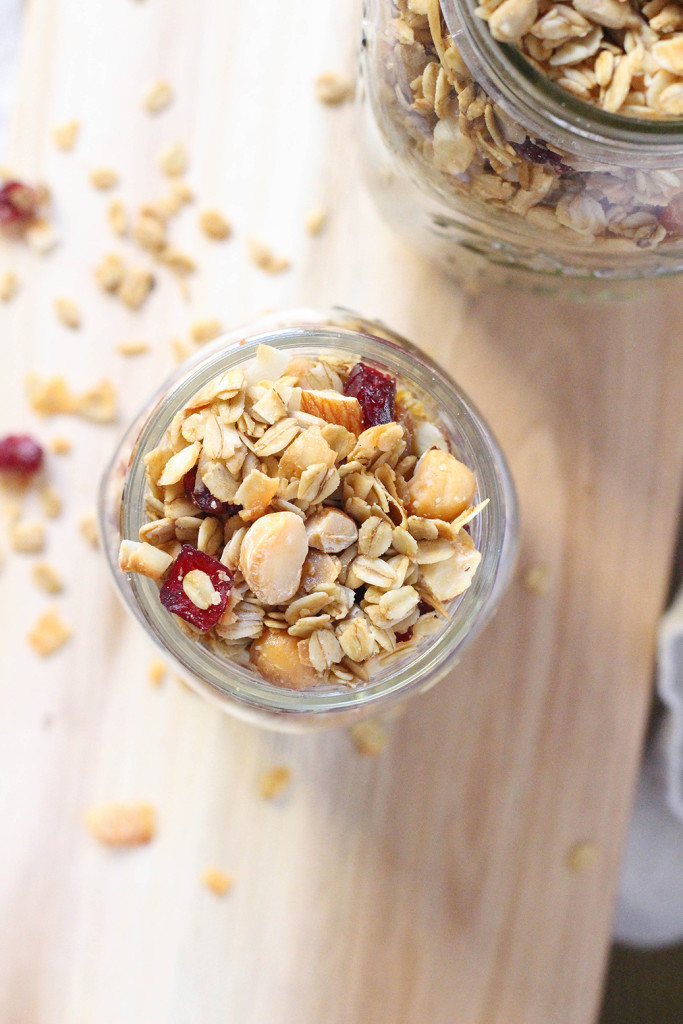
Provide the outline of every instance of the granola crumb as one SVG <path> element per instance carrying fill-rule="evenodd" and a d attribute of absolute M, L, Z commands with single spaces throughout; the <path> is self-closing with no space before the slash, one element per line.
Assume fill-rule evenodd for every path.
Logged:
<path fill-rule="evenodd" d="M 247 240 L 247 247 L 248 255 L 253 264 L 268 273 L 273 275 L 281 273 L 287 270 L 291 266 L 290 262 L 287 258 L 276 255 L 269 246 L 257 239 L 252 237 Z"/>
<path fill-rule="evenodd" d="M 210 890 L 217 895 L 222 896 L 231 889 L 234 883 L 233 877 L 229 875 L 221 869 L 215 866 L 209 866 L 202 872 L 201 879 L 202 883 Z"/>
<path fill-rule="evenodd" d="M 182 143 L 177 143 L 164 151 L 160 159 L 160 167 L 163 173 L 170 177 L 176 177 L 183 174 L 186 171 L 188 162 L 185 148 Z"/>
<path fill-rule="evenodd" d="M 14 522 L 10 527 L 9 534 L 10 545 L 15 552 L 30 554 L 42 552 L 45 545 L 45 528 L 43 524 L 37 521 Z"/>
<path fill-rule="evenodd" d="M 259 784 L 259 793 L 262 798 L 270 800 L 278 797 L 289 787 L 291 780 L 291 772 L 289 768 L 285 766 L 276 766 L 263 774 L 260 779 Z"/>
<path fill-rule="evenodd" d="M 95 280 L 99 287 L 106 292 L 113 293 L 121 286 L 125 273 L 125 265 L 121 256 L 116 253 L 106 253 L 94 271 Z"/>
<path fill-rule="evenodd" d="M 201 212 L 199 218 L 199 224 L 202 231 L 210 238 L 216 240 L 223 240 L 229 237 L 232 231 L 231 225 L 227 220 L 218 210 L 212 209 L 208 209 Z"/>
<path fill-rule="evenodd" d="M 80 124 L 77 120 L 70 120 L 54 127 L 52 135 L 55 146 L 62 151 L 69 151 L 73 149 L 79 132 Z"/>
<path fill-rule="evenodd" d="M 49 609 L 41 615 L 28 635 L 28 642 L 35 652 L 42 657 L 46 657 L 54 653 L 66 644 L 72 634 L 72 629 L 61 617 L 58 610 L 54 607 Z"/>
<path fill-rule="evenodd" d="M 27 226 L 24 236 L 31 249 L 39 255 L 45 255 L 58 245 L 60 237 L 54 226 L 49 222 L 43 218 L 37 218 Z"/>
<path fill-rule="evenodd" d="M 54 300 L 54 305 L 57 316 L 61 323 L 71 329 L 78 329 L 81 325 L 81 318 L 79 309 L 75 302 L 65 297 L 59 297 Z"/>
<path fill-rule="evenodd" d="M 526 591 L 540 595 L 543 595 L 549 592 L 551 581 L 550 573 L 547 567 L 541 564 L 537 564 L 527 568 L 522 577 L 522 585 Z"/>
<path fill-rule="evenodd" d="M 167 245 L 160 253 L 158 258 L 161 263 L 167 266 L 179 277 L 183 277 L 195 271 L 196 265 L 194 261 L 190 256 L 173 246 Z"/>
<path fill-rule="evenodd" d="M 119 354 L 128 357 L 132 357 L 147 353 L 151 347 L 147 342 L 140 340 L 127 340 L 118 343 L 116 349 Z"/>
<path fill-rule="evenodd" d="M 94 806 L 85 813 L 85 823 L 96 840 L 107 846 L 127 847 L 149 843 L 156 833 L 156 811 L 152 804 L 141 802 L 119 803 L 110 802 Z"/>
<path fill-rule="evenodd" d="M 113 383 L 109 380 L 105 379 L 76 398 L 74 411 L 84 418 L 94 422 L 103 423 L 110 423 L 115 421 L 117 417 L 116 393 Z"/>
<path fill-rule="evenodd" d="M 376 756 L 382 753 L 387 743 L 386 731 L 380 721 L 375 719 L 369 719 L 351 726 L 349 731 L 355 747 L 360 754 L 368 756 Z"/>
<path fill-rule="evenodd" d="M 56 518 L 62 513 L 62 501 L 54 486 L 46 482 L 42 484 L 39 493 L 39 498 L 42 509 L 45 516 L 50 519 Z"/>
<path fill-rule="evenodd" d="M 79 529 L 84 539 L 94 548 L 99 548 L 99 538 L 97 526 L 97 519 L 94 512 L 88 512 L 81 517 L 79 523 Z"/>
<path fill-rule="evenodd" d="M 579 872 L 587 869 L 593 866 L 598 860 L 600 853 L 600 847 L 595 841 L 583 841 L 572 846 L 567 855 L 567 865 L 572 871 Z"/>
<path fill-rule="evenodd" d="M 326 105 L 338 105 L 352 98 L 355 91 L 355 81 L 348 75 L 333 71 L 328 71 L 319 75 L 315 81 L 315 89 L 317 98 Z"/>
<path fill-rule="evenodd" d="M 101 167 L 93 170 L 90 174 L 90 182 L 96 189 L 104 191 L 109 190 L 117 185 L 119 181 L 118 175 L 113 169 L 105 167 Z"/>
<path fill-rule="evenodd" d="M 328 211 L 326 207 L 321 206 L 311 210 L 305 218 L 305 227 L 307 232 L 312 235 L 318 235 L 322 231 L 326 224 L 328 216 Z"/>
<path fill-rule="evenodd" d="M 148 668 L 148 679 L 151 685 L 156 686 L 154 687 L 161 685 L 166 675 L 167 670 L 166 663 L 160 657 L 154 657 L 150 662 Z"/>
<path fill-rule="evenodd" d="M 35 585 L 40 589 L 49 594 L 56 594 L 62 592 L 63 588 L 63 582 L 58 572 L 50 562 L 39 562 L 34 565 L 32 571 L 32 578 Z"/>
<path fill-rule="evenodd" d="M 145 268 L 134 268 L 125 271 L 123 278 L 117 289 L 117 294 L 121 301 L 132 310 L 138 310 L 149 295 L 155 283 L 154 275 Z"/>
<path fill-rule="evenodd" d="M 167 108 L 173 99 L 173 93 L 171 87 L 168 82 L 159 79 L 145 95 L 143 102 L 144 109 L 151 113 L 158 113 Z"/>
<path fill-rule="evenodd" d="M 122 237 L 126 234 L 128 226 L 128 220 L 124 204 L 119 200 L 113 200 L 110 204 L 107 211 L 107 218 L 110 228 L 116 236 Z"/>
<path fill-rule="evenodd" d="M 27 377 L 26 384 L 28 402 L 33 411 L 44 417 L 59 414 L 68 414 L 79 415 L 94 422 L 108 423 L 116 420 L 116 394 L 113 384 L 106 379 L 81 395 L 74 394 L 62 376 L 43 378 L 35 374 L 31 374 Z"/>
<path fill-rule="evenodd" d="M 51 440 L 50 447 L 51 451 L 55 454 L 60 455 L 65 455 L 70 453 L 73 447 L 73 443 L 70 438 L 69 438 L 64 435 L 58 435 Z"/>
<path fill-rule="evenodd" d="M 181 179 L 176 179 L 170 183 L 170 192 L 168 198 L 173 208 L 173 212 L 177 213 L 182 206 L 194 201 L 194 195 L 190 187 L 187 182 Z"/>
<path fill-rule="evenodd" d="M 18 288 L 18 279 L 16 274 L 12 271 L 6 271 L 0 278 L 0 302 L 6 303 L 13 299 L 17 292 Z"/>
<path fill-rule="evenodd" d="M 223 331 L 223 327 L 220 320 L 207 318 L 203 320 L 197 321 L 190 326 L 189 332 L 192 339 L 196 344 L 201 344 L 209 342 L 219 336 Z"/>

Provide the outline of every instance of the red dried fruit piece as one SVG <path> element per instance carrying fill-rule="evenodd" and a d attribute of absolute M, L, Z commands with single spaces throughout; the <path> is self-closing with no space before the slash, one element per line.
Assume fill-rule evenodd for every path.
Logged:
<path fill-rule="evenodd" d="M 364 363 L 358 363 L 351 370 L 344 386 L 344 394 L 357 398 L 362 410 L 365 429 L 375 425 L 392 422 L 395 416 L 396 379 Z"/>
<path fill-rule="evenodd" d="M 659 217 L 659 222 L 665 229 L 670 236 L 679 237 L 683 235 L 683 193 L 676 194 L 665 208 L 662 211 Z"/>
<path fill-rule="evenodd" d="M 208 631 L 217 624 L 224 612 L 228 602 L 234 579 L 234 573 L 215 558 L 186 543 L 169 568 L 166 579 L 160 591 L 160 601 L 165 608 L 204 632 Z M 220 598 L 220 602 L 203 610 L 193 603 L 183 589 L 183 580 L 191 570 L 198 570 L 208 575 L 215 590 Z"/>
<path fill-rule="evenodd" d="M 36 473 L 41 467 L 44 455 L 42 447 L 31 437 L 27 435 L 10 435 L 0 439 L 0 470 L 20 473 L 27 476 Z"/>
<path fill-rule="evenodd" d="M 406 642 L 413 638 L 413 628 L 409 627 L 404 633 L 396 634 L 395 638 L 398 643 Z"/>
<path fill-rule="evenodd" d="M 184 475 L 183 482 L 185 493 L 201 511 L 220 516 L 221 515 L 229 516 L 237 514 L 241 506 L 221 501 L 212 494 L 201 481 L 197 485 L 197 472 L 196 467 Z"/>
<path fill-rule="evenodd" d="M 35 217 L 42 198 L 37 189 L 18 181 L 9 181 L 0 188 L 0 225 L 13 225 L 25 223 L 31 220 Z"/>
<path fill-rule="evenodd" d="M 512 143 L 514 149 L 521 158 L 531 163 L 548 166 L 554 170 L 561 178 L 573 173 L 572 168 L 563 163 L 561 155 L 548 148 L 542 140 L 533 141 L 527 136 L 523 143 Z"/>

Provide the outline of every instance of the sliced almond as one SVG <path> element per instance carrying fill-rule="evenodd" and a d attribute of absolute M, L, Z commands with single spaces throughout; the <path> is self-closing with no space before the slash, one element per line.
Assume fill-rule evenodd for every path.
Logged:
<path fill-rule="evenodd" d="M 341 425 L 357 436 L 362 431 L 362 411 L 357 398 L 342 395 L 331 389 L 317 391 L 301 390 L 301 411 L 305 413 L 319 417 L 329 423 Z"/>

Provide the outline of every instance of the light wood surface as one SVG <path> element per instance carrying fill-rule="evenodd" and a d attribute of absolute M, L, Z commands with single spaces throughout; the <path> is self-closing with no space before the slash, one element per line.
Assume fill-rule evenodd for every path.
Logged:
<path fill-rule="evenodd" d="M 0 1018 L 4 1024 L 321 1024 L 591 1024 L 597 1011 L 619 862 L 651 687 L 653 632 L 665 592 L 681 479 L 681 390 L 680 291 L 672 286 L 618 307 L 573 307 L 530 295 L 488 294 L 468 299 L 384 228 L 358 181 L 353 108 L 325 109 L 314 99 L 312 81 L 321 70 L 353 68 L 360 14 L 358 4 L 156 0 L 33 0 L 28 4 L 10 165 L 51 183 L 63 245 L 45 260 L 13 245 L 0 251 L 0 269 L 14 265 L 23 285 L 16 302 L 0 310 L 4 359 L 2 429 L 73 436 L 74 454 L 49 460 L 66 511 L 48 527 L 48 554 L 69 582 L 60 605 L 76 629 L 71 644 L 45 663 L 28 650 L 24 634 L 47 602 L 29 584 L 30 556 L 10 555 L 3 569 L 0 669 Z M 334 302 L 380 317 L 442 359 L 488 417 L 509 455 L 522 501 L 521 567 L 541 562 L 550 570 L 551 590 L 541 597 L 514 583 L 495 620 L 452 675 L 390 725 L 388 750 L 378 758 L 360 758 L 345 732 L 284 738 L 232 721 L 170 678 L 157 690 L 145 680 L 152 647 L 118 605 L 101 556 L 82 542 L 76 520 L 93 505 L 98 475 L 118 430 L 65 421 L 35 421 L 19 388 L 26 371 L 64 372 L 76 387 L 109 375 L 119 386 L 122 429 L 172 362 L 170 339 L 199 317 L 218 316 L 229 327 L 270 308 Z M 142 312 L 135 315 L 97 293 L 91 268 L 113 245 L 105 224 L 106 197 L 86 182 L 91 167 L 110 164 L 121 173 L 120 196 L 132 206 L 162 194 L 158 153 L 177 139 L 189 147 L 189 179 L 202 205 L 222 208 L 235 224 L 235 238 L 220 245 L 200 238 L 193 206 L 173 225 L 173 239 L 198 257 L 189 306 L 166 275 Z M 83 809 L 102 800 L 147 798 L 158 806 L 158 837 L 146 848 L 121 853 L 97 846 L 82 826 Z M 255 233 L 292 260 L 292 271 L 271 279 L 247 263 L 244 238 Z M 259 773 L 280 762 L 292 767 L 292 788 L 274 804 L 257 796 Z M 154 119 L 141 110 L 141 95 L 157 78 L 169 79 L 177 97 L 172 107 Z M 71 155 L 54 150 L 50 126 L 74 116 L 82 121 L 82 135 Z M 63 293 L 82 305 L 83 328 L 69 333 L 55 318 L 51 301 Z M 234 890 L 221 900 L 202 887 L 198 876 L 211 863 L 235 875 Z M 567 851 L 585 839 L 599 844 L 598 861 L 583 873 L 568 870 Z M 319 239 L 306 237 L 302 218 L 319 202 L 330 207 L 330 226 Z M 155 354 L 125 361 L 114 352 L 117 340 L 149 339 Z"/>

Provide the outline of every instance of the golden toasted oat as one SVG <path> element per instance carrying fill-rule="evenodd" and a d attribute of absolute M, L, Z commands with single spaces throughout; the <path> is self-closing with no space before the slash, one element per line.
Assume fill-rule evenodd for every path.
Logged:
<path fill-rule="evenodd" d="M 326 207 L 321 206 L 311 210 L 306 216 L 304 221 L 306 230 L 310 235 L 316 235 L 320 233 L 326 225 L 328 217 L 328 211 Z"/>
<path fill-rule="evenodd" d="M 8 302 L 16 295 L 18 288 L 18 279 L 16 274 L 12 271 L 6 271 L 0 278 L 0 302 Z"/>
<path fill-rule="evenodd" d="M 289 786 L 291 782 L 291 772 L 289 768 L 285 766 L 275 766 L 264 773 L 259 780 L 259 793 L 262 798 L 267 799 L 273 799 L 281 795 Z"/>
<path fill-rule="evenodd" d="M 59 455 L 65 455 L 71 452 L 73 445 L 71 439 L 63 435 L 58 435 L 51 440 L 50 447 L 53 453 Z"/>
<path fill-rule="evenodd" d="M 218 210 L 212 209 L 208 209 L 201 212 L 199 218 L 199 224 L 202 231 L 210 238 L 216 240 L 223 240 L 229 237 L 232 231 L 231 225 L 227 220 Z"/>
<path fill-rule="evenodd" d="M 39 562 L 34 565 L 32 571 L 32 578 L 35 585 L 44 591 L 50 594 L 55 594 L 60 593 L 63 589 L 63 582 L 58 572 L 52 564 L 47 562 Z"/>
<path fill-rule="evenodd" d="M 528 567 L 522 575 L 522 586 L 528 591 L 540 595 L 544 595 L 550 590 L 551 582 L 551 577 L 549 569 L 545 566 L 541 564 L 537 564 Z"/>
<path fill-rule="evenodd" d="M 140 340 L 127 340 L 118 343 L 116 347 L 117 352 L 122 355 L 128 357 L 132 357 L 147 353 L 151 347 L 147 342 Z"/>
<path fill-rule="evenodd" d="M 39 492 L 39 498 L 44 515 L 48 518 L 56 518 L 61 514 L 62 508 L 62 501 L 54 486 L 46 482 L 41 485 Z"/>
<path fill-rule="evenodd" d="M 95 270 L 94 274 L 96 282 L 102 290 L 112 293 L 116 292 L 123 282 L 125 271 L 125 265 L 121 256 L 115 253 L 107 253 Z"/>
<path fill-rule="evenodd" d="M 598 844 L 593 841 L 584 841 L 576 844 L 568 851 L 567 858 L 567 864 L 570 869 L 577 872 L 585 870 L 593 866 L 598 860 L 600 853 L 600 848 Z"/>
<path fill-rule="evenodd" d="M 202 883 L 210 890 L 217 895 L 222 896 L 234 885 L 234 878 L 216 866 L 209 866 L 202 872 L 201 879 Z"/>
<path fill-rule="evenodd" d="M 79 309 L 75 302 L 65 297 L 57 297 L 54 302 L 55 311 L 60 322 L 71 329 L 78 329 L 81 325 L 81 318 Z"/>
<path fill-rule="evenodd" d="M 116 391 L 111 381 L 105 379 L 97 385 L 76 397 L 74 412 L 86 419 L 100 423 L 110 423 L 116 420 L 117 414 Z"/>
<path fill-rule="evenodd" d="M 387 743 L 387 737 L 383 726 L 379 720 L 369 719 L 352 726 L 349 730 L 356 750 L 363 755 L 374 756 L 381 754 Z"/>
<path fill-rule="evenodd" d="M 317 77 L 315 83 L 315 90 L 317 98 L 326 105 L 338 105 L 352 98 L 355 91 L 355 81 L 348 75 L 333 71 L 327 71 Z"/>
<path fill-rule="evenodd" d="M 159 80 L 152 86 L 143 99 L 143 106 L 149 113 L 158 113 L 165 109 L 172 102 L 173 94 L 171 87 L 167 81 Z"/>
<path fill-rule="evenodd" d="M 141 802 L 119 803 L 112 802 L 97 805 L 89 809 L 84 815 L 85 823 L 96 840 L 105 845 L 127 847 L 146 844 L 154 837 L 156 830 L 156 811 L 152 804 Z"/>
<path fill-rule="evenodd" d="M 159 253 L 158 258 L 161 263 L 167 266 L 178 276 L 182 278 L 194 272 L 196 268 L 194 260 L 187 254 L 173 246 L 168 245 Z"/>
<path fill-rule="evenodd" d="M 55 146 L 62 151 L 70 151 L 74 146 L 79 132 L 80 124 L 77 120 L 70 120 L 54 127 L 52 135 Z"/>
<path fill-rule="evenodd" d="M 208 342 L 219 336 L 223 331 L 223 327 L 221 323 L 218 319 L 207 318 L 193 323 L 189 328 L 189 332 L 194 342 L 200 344 Z"/>
<path fill-rule="evenodd" d="M 273 275 L 281 273 L 288 269 L 291 265 L 289 260 L 284 257 L 276 255 L 270 247 L 258 239 L 252 237 L 247 240 L 247 249 L 250 260 L 258 267 L 268 273 Z"/>
<path fill-rule="evenodd" d="M 12 523 L 9 529 L 9 540 L 11 548 L 16 552 L 25 553 L 37 553 L 43 550 L 45 543 L 45 527 L 41 522 L 33 521 L 21 521 Z"/>
<path fill-rule="evenodd" d="M 31 249 L 39 255 L 44 255 L 51 251 L 60 241 L 60 237 L 55 227 L 50 222 L 43 218 L 38 218 L 29 224 L 24 233 L 24 237 Z"/>
<path fill-rule="evenodd" d="M 113 169 L 105 167 L 101 167 L 93 170 L 90 175 L 90 179 L 91 183 L 96 189 L 104 191 L 109 190 L 117 185 L 119 180 L 118 175 Z"/>
<path fill-rule="evenodd" d="M 109 225 L 114 234 L 122 238 L 126 233 L 128 224 L 128 220 L 124 204 L 119 200 L 112 200 L 107 211 L 107 217 Z"/>
<path fill-rule="evenodd" d="M 154 275 L 148 270 L 144 268 L 133 268 L 125 271 L 123 278 L 117 290 L 117 295 L 125 305 L 134 310 L 138 310 L 148 296 L 155 284 Z"/>
<path fill-rule="evenodd" d="M 72 634 L 72 629 L 61 617 L 58 610 L 54 607 L 49 609 L 41 615 L 28 635 L 28 641 L 31 647 L 42 657 L 46 657 L 54 653 L 67 643 Z"/>
<path fill-rule="evenodd" d="M 150 683 L 154 686 L 159 686 L 163 681 L 166 675 L 167 671 L 166 663 L 160 657 L 156 657 L 150 660 L 148 667 L 148 678 Z"/>
<path fill-rule="evenodd" d="M 163 152 L 160 159 L 160 167 L 163 173 L 170 177 L 175 177 L 181 175 L 186 171 L 188 162 L 185 148 L 182 143 L 176 143 Z"/>
<path fill-rule="evenodd" d="M 81 516 L 79 523 L 79 529 L 81 534 L 88 544 L 94 548 L 99 548 L 99 539 L 96 516 L 94 512 L 88 512 Z"/>

